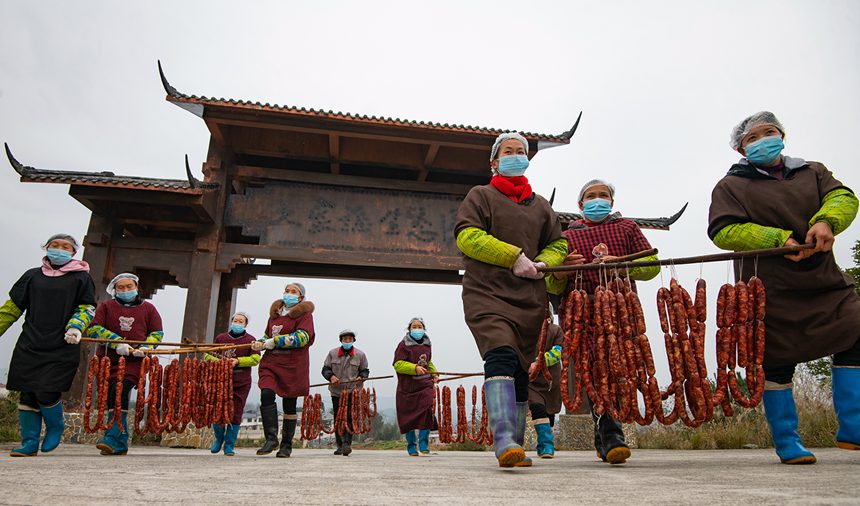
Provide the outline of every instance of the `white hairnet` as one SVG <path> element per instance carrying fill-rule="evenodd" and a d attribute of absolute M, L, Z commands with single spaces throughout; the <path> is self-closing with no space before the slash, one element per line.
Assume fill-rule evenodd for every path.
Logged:
<path fill-rule="evenodd" d="M 786 130 L 772 112 L 766 111 L 760 111 L 746 118 L 733 128 L 730 137 L 730 146 L 735 150 L 739 149 L 743 139 L 749 132 L 753 128 L 765 124 L 770 124 L 774 126 L 784 135 Z"/>
<path fill-rule="evenodd" d="M 228 326 L 232 324 L 232 320 L 237 316 L 242 316 L 244 317 L 246 321 L 246 325 L 250 323 L 250 319 L 247 313 L 246 313 L 242 311 L 238 311 L 232 315 L 230 322 Z"/>
<path fill-rule="evenodd" d="M 517 132 L 507 132 L 499 135 L 496 139 L 492 147 L 490 161 L 495 160 L 499 149 L 502 142 L 509 139 L 515 139 L 519 141 L 523 144 L 526 154 L 528 153 L 528 142 L 524 136 Z"/>
<path fill-rule="evenodd" d="M 604 180 L 598 179 L 594 179 L 587 182 L 582 188 L 579 193 L 578 202 L 582 202 L 584 196 L 587 191 L 592 187 L 600 185 L 606 186 L 609 189 L 610 195 L 614 200 L 615 188 L 611 183 Z"/>
<path fill-rule="evenodd" d="M 111 280 L 106 289 L 106 291 L 110 296 L 115 297 L 116 292 L 115 287 L 117 282 L 123 279 L 132 279 L 137 285 L 139 282 L 139 277 L 131 273 L 120 273 Z"/>
<path fill-rule="evenodd" d="M 42 248 L 46 250 L 50 243 L 55 240 L 60 240 L 65 241 L 71 244 L 76 253 L 79 249 L 79 245 L 76 239 L 72 236 L 67 234 L 59 233 L 51 236 L 45 243 Z"/>
<path fill-rule="evenodd" d="M 297 287 L 302 297 L 305 297 L 306 290 L 303 284 L 296 282 L 291 282 L 286 285 L 287 287 L 291 285 Z"/>

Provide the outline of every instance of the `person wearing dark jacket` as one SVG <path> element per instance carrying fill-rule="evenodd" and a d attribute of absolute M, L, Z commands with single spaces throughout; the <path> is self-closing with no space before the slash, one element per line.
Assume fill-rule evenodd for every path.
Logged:
<path fill-rule="evenodd" d="M 10 451 L 10 455 L 16 457 L 38 455 L 43 422 L 46 431 L 41 446 L 42 452 L 50 452 L 59 445 L 64 429 L 64 420 L 61 393 L 69 390 L 78 368 L 80 357 L 79 341 L 92 319 L 96 302 L 94 285 L 87 262 L 73 259 L 79 248 L 76 240 L 68 234 L 56 234 L 47 240 L 43 247 L 46 251 L 41 266 L 26 271 L 10 290 L 8 299 L 0 308 L 0 336 L 21 316 L 25 316 L 23 327 L 12 354 L 6 388 L 21 393 L 18 407 L 22 445 Z"/>
<path fill-rule="evenodd" d="M 328 388 L 332 397 L 332 407 L 333 413 L 336 417 L 343 395 L 348 395 L 351 391 L 362 388 L 363 382 L 370 374 L 368 363 L 365 353 L 355 347 L 356 333 L 346 328 L 339 333 L 340 346 L 330 350 L 326 357 L 322 371 L 323 377 L 330 383 Z M 348 430 L 342 435 L 335 430 L 337 446 L 334 455 L 350 456 L 351 451 L 352 435 Z M 351 402 L 347 401 L 347 419 L 350 425 L 352 421 L 351 410 Z"/>
<path fill-rule="evenodd" d="M 796 364 L 832 355 L 832 379 L 833 401 L 839 424 L 836 440 L 840 448 L 860 450 L 860 302 L 853 279 L 838 267 L 832 251 L 835 237 L 850 226 L 857 214 L 858 200 L 853 191 L 843 184 L 822 164 L 783 155 L 785 129 L 772 112 L 762 111 L 746 118 L 732 130 L 731 147 L 743 156 L 714 187 L 710 206 L 708 235 L 719 248 L 738 251 L 814 243 L 814 248 L 783 257 L 765 257 L 743 263 L 735 261 L 735 279 L 745 281 L 754 275 L 760 278 L 766 288 L 766 342 L 763 366 L 765 375 L 764 408 L 778 457 L 784 464 L 813 464 L 816 457 L 804 447 L 797 432 L 798 418 L 792 392 L 792 381 Z"/>

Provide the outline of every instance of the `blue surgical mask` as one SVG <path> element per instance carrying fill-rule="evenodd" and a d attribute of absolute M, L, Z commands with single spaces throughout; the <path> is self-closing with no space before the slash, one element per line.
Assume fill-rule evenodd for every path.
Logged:
<path fill-rule="evenodd" d="M 341 347 L 342 345 L 343 350 L 348 351 L 350 351 L 353 347 L 353 343 L 342 343 Z"/>
<path fill-rule="evenodd" d="M 116 292 L 115 297 L 123 302 L 130 302 L 136 299 L 138 295 L 138 290 L 129 290 L 131 291 L 120 292 Z"/>
<path fill-rule="evenodd" d="M 46 254 L 51 264 L 56 265 L 64 265 L 72 260 L 73 254 L 65 250 L 59 249 L 47 249 Z"/>
<path fill-rule="evenodd" d="M 748 161 L 757 166 L 767 166 L 774 162 L 784 148 L 784 144 L 781 136 L 772 136 L 763 138 L 747 145 L 745 149 L 746 157 Z"/>
<path fill-rule="evenodd" d="M 409 333 L 410 337 L 416 341 L 420 341 L 425 335 L 425 330 L 423 329 L 412 329 Z"/>
<path fill-rule="evenodd" d="M 240 324 L 236 323 L 231 323 L 230 330 L 231 334 L 237 335 L 241 334 L 245 332 L 245 325 Z"/>
<path fill-rule="evenodd" d="M 509 156 L 504 156 L 499 159 L 499 173 L 503 176 L 509 177 L 522 176 L 525 172 L 529 165 L 529 158 L 525 155 L 507 155 Z"/>
<path fill-rule="evenodd" d="M 299 303 L 299 296 L 294 294 L 284 294 L 282 298 L 282 299 L 284 303 L 287 307 L 292 307 Z"/>
<path fill-rule="evenodd" d="M 612 209 L 610 201 L 603 199 L 597 198 L 585 202 L 583 206 L 583 214 L 589 221 L 596 222 L 600 222 L 608 216 Z"/>

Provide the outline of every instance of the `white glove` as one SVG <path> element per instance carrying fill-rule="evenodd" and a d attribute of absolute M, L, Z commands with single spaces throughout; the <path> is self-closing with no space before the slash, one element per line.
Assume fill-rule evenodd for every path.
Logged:
<path fill-rule="evenodd" d="M 543 262 L 535 262 L 534 265 L 537 272 L 537 276 L 533 279 L 540 279 L 544 278 L 545 274 L 538 269 L 546 268 L 547 267 L 545 263 Z"/>
<path fill-rule="evenodd" d="M 263 350 L 264 346 L 263 342 L 258 341 L 254 341 L 251 345 L 251 349 L 254 351 L 258 351 Z"/>
<path fill-rule="evenodd" d="M 118 355 L 124 356 L 128 356 L 130 352 L 131 348 L 128 344 L 124 343 L 121 343 L 116 346 L 115 350 Z"/>
<path fill-rule="evenodd" d="M 143 349 L 137 348 L 139 349 L 133 349 L 132 351 L 132 355 L 135 357 L 143 357 L 145 356 L 145 352 L 144 349 Z"/>
<path fill-rule="evenodd" d="M 80 330 L 76 328 L 72 327 L 67 330 L 64 337 L 65 341 L 69 344 L 79 344 L 80 340 L 81 340 L 82 334 Z"/>
<path fill-rule="evenodd" d="M 522 252 L 512 267 L 512 271 L 514 275 L 522 278 L 533 279 L 538 279 L 543 276 L 536 270 L 535 263 L 528 259 Z"/>
<path fill-rule="evenodd" d="M 268 338 L 270 339 L 266 339 L 263 345 L 264 349 L 271 350 L 275 348 L 275 342 L 274 338 Z"/>

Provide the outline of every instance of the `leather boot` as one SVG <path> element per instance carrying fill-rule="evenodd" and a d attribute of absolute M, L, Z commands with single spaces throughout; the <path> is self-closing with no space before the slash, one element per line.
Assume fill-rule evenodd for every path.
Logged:
<path fill-rule="evenodd" d="M 612 418 L 607 411 L 597 418 L 597 427 L 598 435 L 595 439 L 599 438 L 601 445 L 599 450 L 602 460 L 611 464 L 622 464 L 631 456 L 631 452 L 625 441 L 621 424 Z"/>
<path fill-rule="evenodd" d="M 290 415 L 285 414 L 284 417 L 282 431 L 282 436 L 279 450 L 275 456 L 279 458 L 287 458 L 291 456 L 293 440 L 297 423 L 296 414 Z"/>
<path fill-rule="evenodd" d="M 334 450 L 334 455 L 342 455 L 343 453 L 343 439 L 341 435 L 336 431 L 335 432 L 335 437 L 337 445 L 337 447 L 335 451 Z"/>
<path fill-rule="evenodd" d="M 19 419 L 20 431 L 22 438 L 22 445 L 10 451 L 10 456 L 15 457 L 24 457 L 35 456 L 38 454 L 42 423 L 42 417 L 40 412 L 31 407 L 19 403 Z"/>
<path fill-rule="evenodd" d="M 769 424 L 777 455 L 783 464 L 814 464 L 816 460 L 815 456 L 804 447 L 797 432 L 798 418 L 792 390 L 790 387 L 777 390 L 765 390 L 763 397 L 766 418 Z"/>
<path fill-rule="evenodd" d="M 525 453 L 521 445 L 516 442 L 517 430 L 517 411 L 514 381 L 513 377 L 496 376 L 485 379 L 485 387 L 487 410 L 494 437 L 495 455 L 500 467 L 513 467 L 525 459 Z"/>
<path fill-rule="evenodd" d="M 832 386 L 834 407 L 838 421 L 838 430 L 836 436 L 837 446 L 842 449 L 855 450 L 860 450 L 860 367 L 850 367 L 834 366 L 832 370 Z"/>
<path fill-rule="evenodd" d="M 278 447 L 278 413 L 276 404 L 262 405 L 260 409 L 263 426 L 265 441 L 263 445 L 256 453 L 258 455 L 268 455 Z"/>

